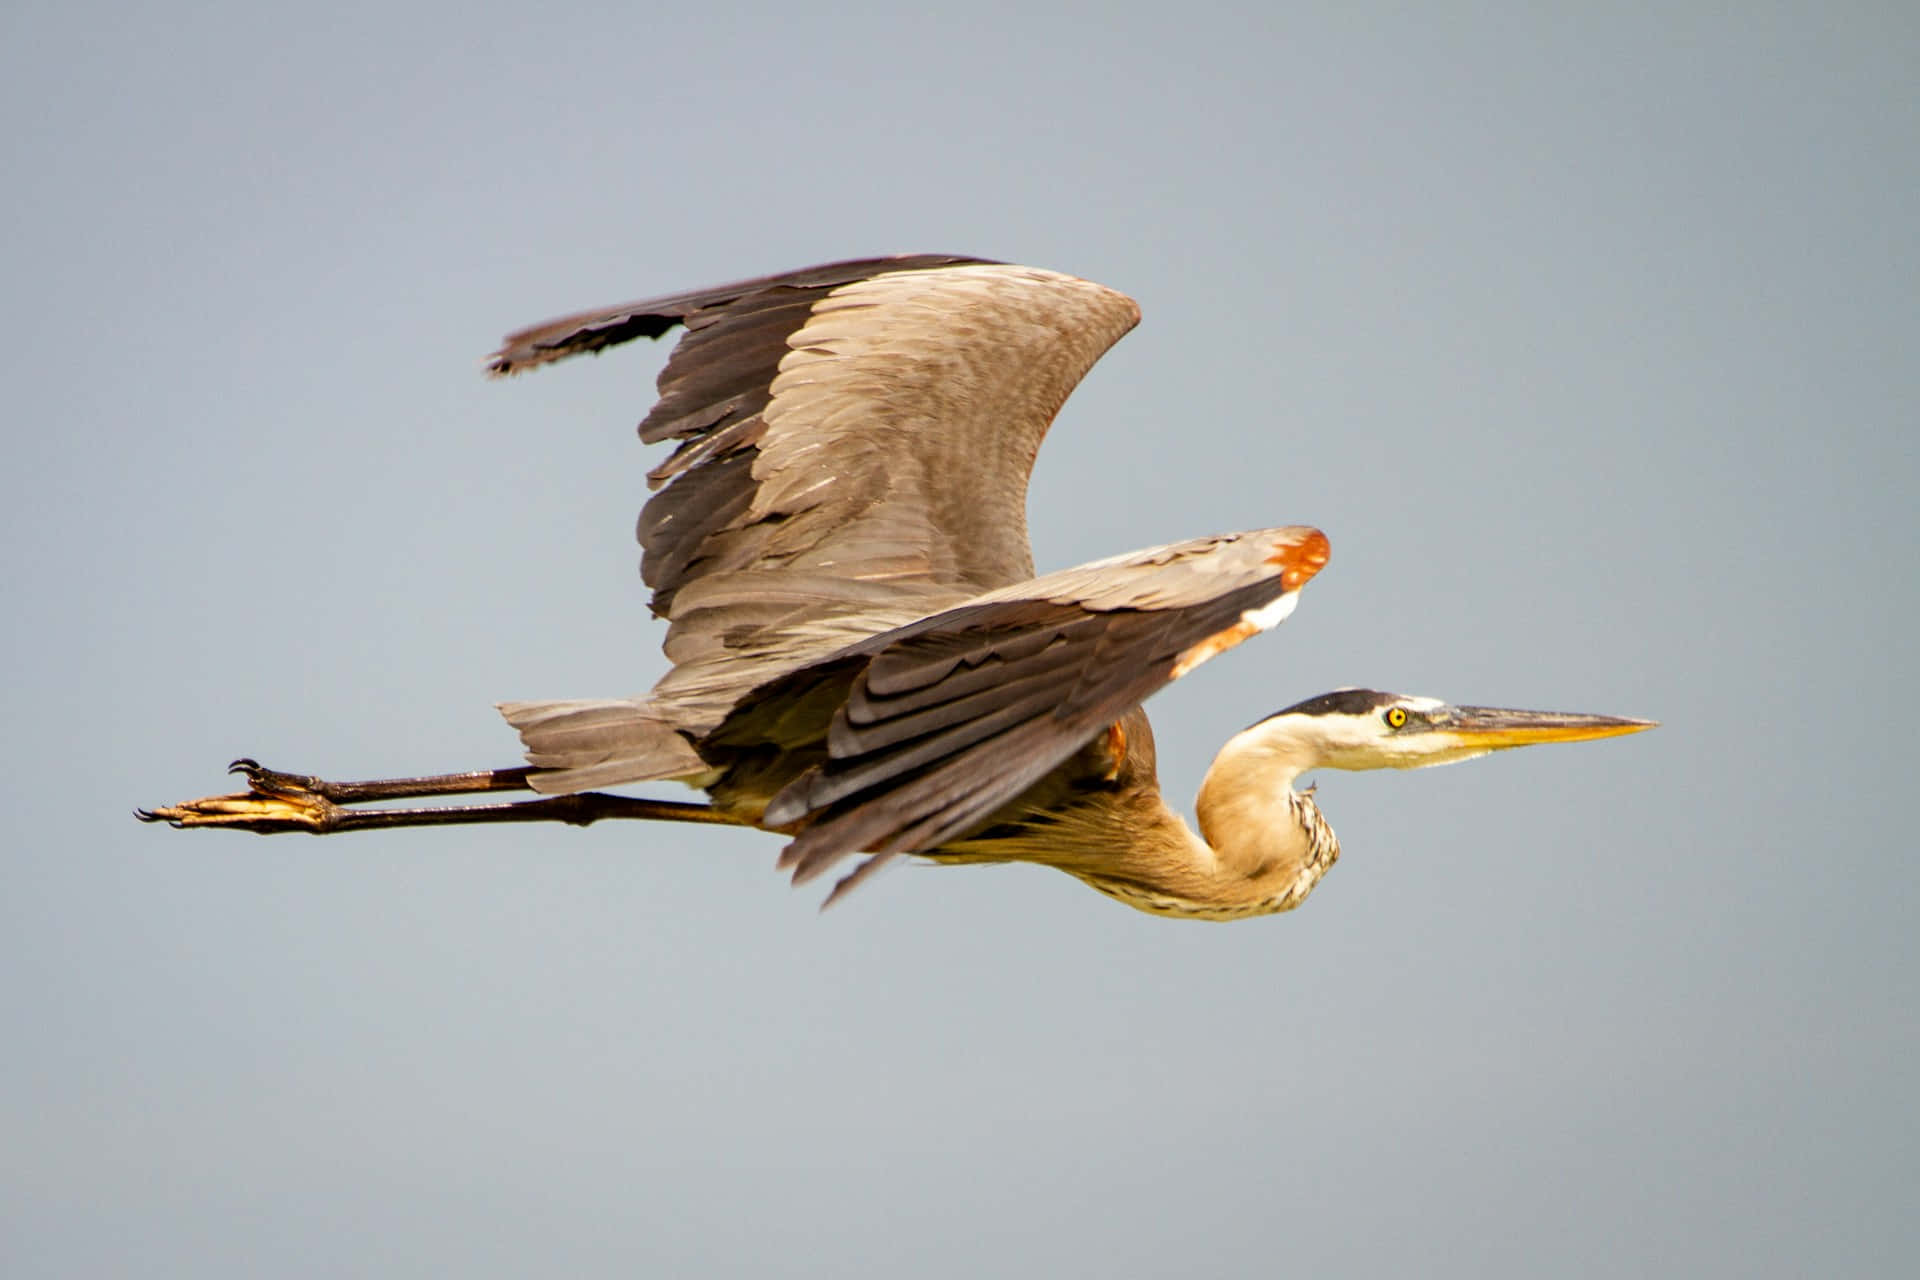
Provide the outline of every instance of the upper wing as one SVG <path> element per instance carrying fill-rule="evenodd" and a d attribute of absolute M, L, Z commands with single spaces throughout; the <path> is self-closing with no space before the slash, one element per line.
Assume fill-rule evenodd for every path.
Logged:
<path fill-rule="evenodd" d="M 1051 419 L 1084 372 L 1139 319 L 1132 299 L 1096 284 L 1052 272 L 954 257 L 920 256 L 843 263 L 577 315 L 512 334 L 489 363 L 501 375 L 687 325 L 659 380 L 660 399 L 639 427 L 643 439 L 682 442 L 649 478 L 659 488 L 639 518 L 644 571 L 655 611 L 671 620 L 665 650 L 676 664 L 769 651 L 763 633 L 822 617 L 868 612 L 912 618 L 970 595 L 1033 576 L 1024 516 L 1028 473 Z"/>
<path fill-rule="evenodd" d="M 977 827 L 1152 693 L 1200 663 L 1287 617 L 1302 586 L 1327 562 L 1328 540 L 1315 529 L 1291 526 L 1197 540 L 1098 562 L 998 591 L 843 652 L 822 665 L 816 678 L 803 670 L 748 698 L 711 739 L 717 745 L 770 740 L 789 705 L 818 697 L 817 680 L 845 682 L 846 693 L 827 734 L 828 763 L 803 774 L 772 800 L 762 817 L 764 826 L 802 825 L 781 857 L 799 881 L 812 878 L 852 851 L 875 853 L 834 890 L 842 893 L 894 853 L 932 849 Z"/>

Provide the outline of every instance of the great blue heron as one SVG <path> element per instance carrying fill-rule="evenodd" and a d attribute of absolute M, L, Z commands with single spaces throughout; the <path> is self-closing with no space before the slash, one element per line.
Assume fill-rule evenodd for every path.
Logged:
<path fill-rule="evenodd" d="M 531 767 L 361 783 L 333 783 L 237 761 L 250 790 L 139 813 L 144 820 L 272 833 L 478 822 L 630 817 L 749 825 L 789 836 L 779 862 L 803 883 L 853 853 L 868 856 L 827 895 L 829 903 L 899 853 L 956 863 L 1025 861 L 1057 868 L 1144 912 L 1227 920 L 1285 910 L 1301 903 L 1340 852 L 1333 834 L 1298 777 L 1312 769 L 1413 768 L 1461 760 L 1507 747 L 1631 734 L 1652 721 L 1447 705 L 1435 700 L 1351 688 L 1296 703 L 1231 738 L 1208 769 L 1198 797 L 1198 835 L 1161 800 L 1144 699 L 1202 662 L 1285 619 L 1328 556 L 1328 539 L 1311 527 L 1272 528 L 1173 543 L 1036 578 L 1024 522 L 1028 472 L 1055 413 L 1091 365 L 1139 320 L 1137 304 L 1117 291 L 1059 273 L 962 257 L 922 255 L 845 262 L 574 315 L 510 335 L 488 365 L 499 376 L 683 326 L 639 435 L 679 445 L 654 471 L 638 534 L 671 669 L 644 697 L 501 704 L 523 741 Z M 545 800 L 400 810 L 351 808 L 362 801 L 528 789 Z M 707 792 L 706 805 L 606 795 L 595 787 L 675 779 Z"/>

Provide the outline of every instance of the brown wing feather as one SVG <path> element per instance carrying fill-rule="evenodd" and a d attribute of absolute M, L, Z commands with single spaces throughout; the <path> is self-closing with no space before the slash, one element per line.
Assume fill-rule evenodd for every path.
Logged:
<path fill-rule="evenodd" d="M 1138 320 L 1138 308 L 1123 295 L 1071 276 L 953 256 L 920 255 L 840 263 L 566 317 L 510 335 L 489 365 L 501 375 L 686 325 L 658 381 L 659 398 L 639 427 L 644 440 L 681 442 L 648 478 L 660 490 L 645 506 L 637 528 L 654 611 L 670 620 L 664 648 L 676 667 L 654 691 L 654 701 L 695 733 L 712 728 L 731 701 L 757 682 L 844 645 L 848 626 L 870 616 L 869 634 L 1033 575 L 1023 516 L 1028 473 L 1054 413 L 1093 362 Z"/>
<path fill-rule="evenodd" d="M 1204 660 L 1285 616 L 1277 606 L 1325 563 L 1328 544 L 1319 532 L 1296 526 L 1181 544 L 1052 575 L 881 636 L 835 658 L 831 679 L 847 681 L 847 693 L 828 730 L 828 761 L 790 783 L 768 806 L 762 819 L 769 826 L 805 825 L 781 857 L 799 881 L 818 875 L 848 853 L 865 850 L 880 857 L 937 847 L 986 821 L 1158 689 Z M 804 671 L 788 678 L 789 693 L 747 700 L 750 707 L 773 709 L 805 683 Z"/>
<path fill-rule="evenodd" d="M 487 371 L 496 376 L 507 376 L 576 355 L 591 353 L 641 337 L 658 338 L 699 313 L 723 310 L 741 300 L 780 289 L 830 288 L 887 271 L 911 270 L 989 261 L 966 256 L 921 254 L 850 260 L 571 314 L 512 332 L 487 360 Z"/>

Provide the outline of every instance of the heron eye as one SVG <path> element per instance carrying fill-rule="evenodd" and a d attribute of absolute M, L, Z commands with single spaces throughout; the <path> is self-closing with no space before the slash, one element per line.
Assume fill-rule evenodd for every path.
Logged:
<path fill-rule="evenodd" d="M 1401 728 L 1407 723 L 1408 713 L 1403 707 L 1395 706 L 1386 710 L 1384 718 L 1386 723 L 1390 728 L 1397 729 Z"/>

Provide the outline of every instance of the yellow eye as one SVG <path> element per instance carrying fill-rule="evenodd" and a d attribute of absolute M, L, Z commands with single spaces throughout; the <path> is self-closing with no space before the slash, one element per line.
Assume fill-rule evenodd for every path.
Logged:
<path fill-rule="evenodd" d="M 1396 706 L 1388 709 L 1385 713 L 1385 721 L 1390 728 L 1397 729 L 1401 728 L 1407 723 L 1408 713 L 1404 708 Z"/>

